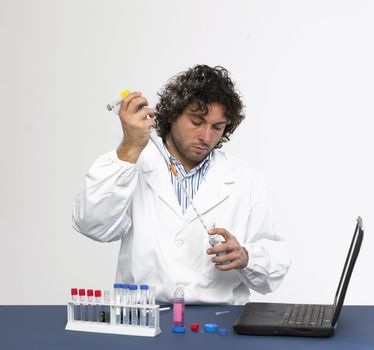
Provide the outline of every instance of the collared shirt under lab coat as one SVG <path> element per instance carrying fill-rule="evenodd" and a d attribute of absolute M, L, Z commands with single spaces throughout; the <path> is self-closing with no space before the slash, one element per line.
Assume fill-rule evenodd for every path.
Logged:
<path fill-rule="evenodd" d="M 156 287 L 157 301 L 171 303 L 176 286 L 183 286 L 187 303 L 243 304 L 249 301 L 250 289 L 263 293 L 274 291 L 283 279 L 289 267 L 289 261 L 283 239 L 274 234 L 265 192 L 265 186 L 262 176 L 245 162 L 229 157 L 223 152 L 216 150 L 206 177 L 193 200 L 209 228 L 214 224 L 219 228 L 224 228 L 234 235 L 242 246 L 249 252 L 249 264 L 244 270 L 246 278 L 235 270 L 227 271 L 218 271 L 205 251 L 210 247 L 207 234 L 190 205 L 183 215 L 172 186 L 165 162 L 154 145 L 150 142 L 142 153 L 136 165 L 119 160 L 114 150 L 98 158 L 88 172 L 83 191 L 77 195 L 73 210 L 73 228 L 96 241 L 108 242 L 122 239 L 118 261 L 116 283 L 146 283 Z"/>

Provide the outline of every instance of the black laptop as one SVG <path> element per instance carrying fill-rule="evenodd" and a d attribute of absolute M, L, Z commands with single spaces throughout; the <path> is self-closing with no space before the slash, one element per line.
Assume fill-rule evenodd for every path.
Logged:
<path fill-rule="evenodd" d="M 260 303 L 247 303 L 233 325 L 234 330 L 239 334 L 262 335 L 284 335 L 293 336 L 326 337 L 332 335 L 340 312 L 342 307 L 350 279 L 357 257 L 359 253 L 364 233 L 362 219 L 358 217 L 356 226 L 335 296 L 333 305 L 303 304 Z"/>

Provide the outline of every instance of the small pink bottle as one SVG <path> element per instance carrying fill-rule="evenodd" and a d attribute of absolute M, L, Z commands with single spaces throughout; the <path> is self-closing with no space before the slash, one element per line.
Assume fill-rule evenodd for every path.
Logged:
<path fill-rule="evenodd" d="M 177 287 L 174 293 L 173 306 L 173 325 L 172 329 L 174 333 L 184 333 L 186 332 L 186 328 L 184 322 L 184 313 L 185 305 L 184 292 L 182 288 L 181 287 Z"/>

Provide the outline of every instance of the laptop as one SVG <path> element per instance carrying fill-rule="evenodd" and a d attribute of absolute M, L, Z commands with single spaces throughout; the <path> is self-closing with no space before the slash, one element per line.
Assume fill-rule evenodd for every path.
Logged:
<path fill-rule="evenodd" d="M 318 337 L 327 337 L 333 334 L 345 297 L 352 272 L 359 253 L 364 233 L 362 219 L 358 217 L 357 222 L 344 266 L 332 305 L 304 304 L 266 303 L 247 303 L 233 325 L 234 330 L 239 334 L 262 335 L 282 335 L 295 336 Z"/>

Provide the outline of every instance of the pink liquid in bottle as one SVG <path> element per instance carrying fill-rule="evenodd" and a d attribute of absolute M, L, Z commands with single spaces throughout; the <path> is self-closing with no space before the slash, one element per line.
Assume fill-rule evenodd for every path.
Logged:
<path fill-rule="evenodd" d="M 182 288 L 181 287 L 177 287 L 174 293 L 173 306 L 173 332 L 177 333 L 181 333 L 185 332 L 186 329 L 184 323 L 184 311 L 185 307 L 184 292 Z"/>

